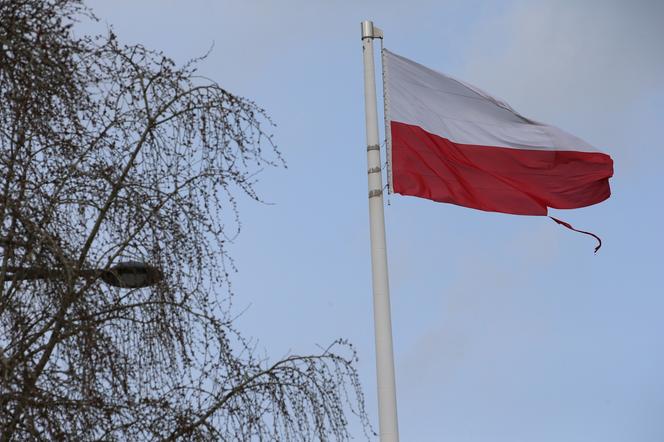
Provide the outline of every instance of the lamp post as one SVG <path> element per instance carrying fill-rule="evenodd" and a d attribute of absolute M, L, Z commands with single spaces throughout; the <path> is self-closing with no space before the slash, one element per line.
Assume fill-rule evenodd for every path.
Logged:
<path fill-rule="evenodd" d="M 76 271 L 74 275 L 76 277 L 98 278 L 110 285 L 122 288 L 141 288 L 150 286 L 160 282 L 163 278 L 163 274 L 160 269 L 142 262 L 134 261 L 125 261 L 117 264 L 107 270 L 97 269 L 87 269 Z M 43 279 L 48 280 L 64 278 L 66 276 L 66 272 L 62 270 L 49 269 L 43 268 L 25 268 L 8 266 L 6 276 L 4 282 L 15 280 L 36 280 Z"/>

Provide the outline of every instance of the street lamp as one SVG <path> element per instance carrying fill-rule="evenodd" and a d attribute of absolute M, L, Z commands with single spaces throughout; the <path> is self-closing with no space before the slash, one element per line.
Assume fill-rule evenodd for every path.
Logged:
<path fill-rule="evenodd" d="M 100 278 L 106 283 L 117 287 L 126 288 L 141 288 L 156 284 L 163 279 L 163 274 L 160 269 L 146 264 L 142 262 L 134 261 L 122 262 L 101 273 Z"/>
<path fill-rule="evenodd" d="M 107 270 L 95 269 L 88 269 L 77 271 L 74 276 L 77 277 L 86 277 L 99 278 L 106 283 L 110 285 L 122 288 L 141 288 L 150 286 L 159 283 L 163 278 L 163 274 L 160 269 L 142 262 L 134 261 L 125 261 L 117 264 Z M 66 271 L 40 268 L 23 268 L 8 266 L 6 276 L 3 282 L 18 280 L 59 279 L 65 277 Z"/>

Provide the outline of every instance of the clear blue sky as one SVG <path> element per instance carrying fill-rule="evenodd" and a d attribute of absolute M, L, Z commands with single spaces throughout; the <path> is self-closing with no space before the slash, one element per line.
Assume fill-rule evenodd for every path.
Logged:
<path fill-rule="evenodd" d="M 506 100 L 523 115 L 558 126 L 587 140 L 614 157 L 613 197 L 600 205 L 573 211 L 556 211 L 554 215 L 602 236 L 605 245 L 595 257 L 593 239 L 564 229 L 545 218 L 494 214 L 393 195 L 386 211 L 400 427 L 402 441 L 507 442 L 660 442 L 664 440 L 664 292 L 662 285 L 664 239 L 662 181 L 664 110 L 664 3 L 658 0 L 610 1 L 372 1 L 256 0 L 230 1 L 96 0 L 89 3 L 104 22 L 114 26 L 120 39 L 162 50 L 181 62 L 215 47 L 199 72 L 263 106 L 276 122 L 275 137 L 288 163 L 288 170 L 265 170 L 258 187 L 263 197 L 275 205 L 241 204 L 243 231 L 231 248 L 240 271 L 233 276 L 236 312 L 249 308 L 238 320 L 240 328 L 271 356 L 312 352 L 341 336 L 357 345 L 368 407 L 377 428 L 372 324 L 360 21 L 371 18 L 385 33 L 385 46 L 397 53 L 466 80 Z"/>

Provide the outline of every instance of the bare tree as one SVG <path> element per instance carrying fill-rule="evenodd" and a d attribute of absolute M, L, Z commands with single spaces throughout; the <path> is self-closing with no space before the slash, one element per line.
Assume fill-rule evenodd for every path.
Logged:
<path fill-rule="evenodd" d="M 256 354 L 255 344 L 244 339 L 234 327 L 230 309 L 229 272 L 234 269 L 225 245 L 240 229 L 235 197 L 242 194 L 257 201 L 253 176 L 263 166 L 282 166 L 281 157 L 263 127 L 271 123 L 262 109 L 196 73 L 197 59 L 180 67 L 164 55 L 139 45 L 123 46 L 111 32 L 105 37 L 75 37 L 71 29 L 77 20 L 95 19 L 79 0 L 0 0 L 0 334 L 0 440 L 348 440 L 350 415 L 356 414 L 361 429 L 370 430 L 350 344 L 338 341 L 317 355 L 291 355 L 272 363 Z M 124 289 L 105 284 L 118 261 L 148 262 L 154 272 L 151 287 Z"/>

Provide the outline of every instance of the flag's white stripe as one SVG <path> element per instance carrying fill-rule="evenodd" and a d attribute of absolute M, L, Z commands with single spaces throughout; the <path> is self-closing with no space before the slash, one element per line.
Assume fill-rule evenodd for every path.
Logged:
<path fill-rule="evenodd" d="M 427 131 L 461 144 L 489 146 L 523 149 L 563 150 L 593 152 L 595 148 L 586 142 L 555 127 L 531 120 L 517 113 L 507 104 L 472 86 L 385 50 L 384 58 L 385 68 L 388 72 L 386 76 L 390 120 L 418 126 Z"/>

